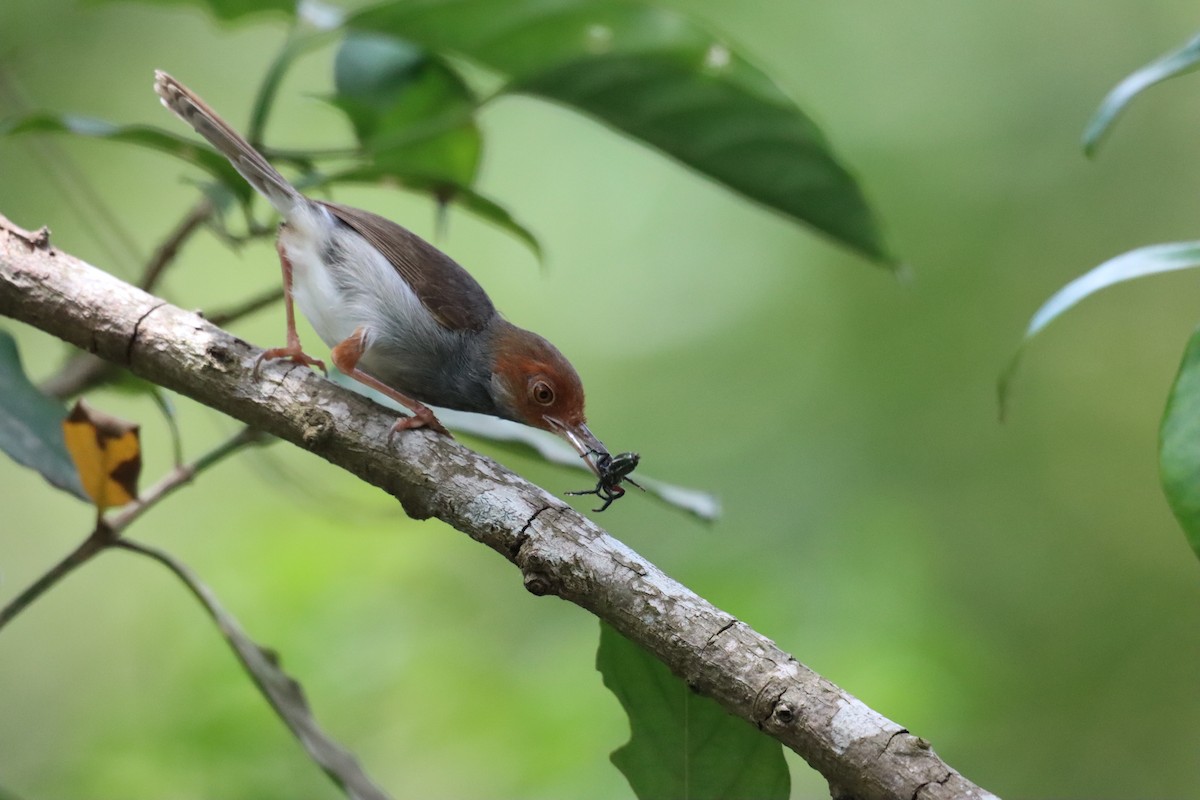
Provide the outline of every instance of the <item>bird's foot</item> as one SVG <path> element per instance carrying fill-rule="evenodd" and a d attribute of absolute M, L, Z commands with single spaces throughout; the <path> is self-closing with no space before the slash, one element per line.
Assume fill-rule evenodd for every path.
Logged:
<path fill-rule="evenodd" d="M 389 444 L 397 433 L 405 430 L 425 427 L 429 428 L 450 438 L 454 438 L 452 434 L 444 427 L 430 409 L 422 405 L 414 411 L 414 415 L 400 417 L 393 425 L 388 435 Z"/>
<path fill-rule="evenodd" d="M 305 367 L 317 367 L 323 374 L 328 375 L 324 362 L 308 355 L 300 348 L 299 343 L 285 347 L 271 348 L 261 353 L 256 360 L 254 368 L 254 374 L 257 378 L 263 361 L 286 360 Z"/>

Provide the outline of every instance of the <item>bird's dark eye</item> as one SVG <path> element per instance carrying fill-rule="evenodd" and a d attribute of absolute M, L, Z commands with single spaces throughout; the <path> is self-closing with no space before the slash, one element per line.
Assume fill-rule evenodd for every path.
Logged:
<path fill-rule="evenodd" d="M 548 406 L 553 404 L 555 399 L 555 394 L 553 389 L 545 380 L 538 380 L 531 386 L 531 395 L 535 402 L 541 405 Z"/>

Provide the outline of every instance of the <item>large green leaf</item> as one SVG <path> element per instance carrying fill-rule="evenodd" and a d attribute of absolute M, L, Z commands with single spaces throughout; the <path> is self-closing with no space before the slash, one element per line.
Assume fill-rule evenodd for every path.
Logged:
<path fill-rule="evenodd" d="M 998 388 L 1002 414 L 1010 387 L 1025 348 L 1029 341 L 1060 315 L 1087 297 L 1107 287 L 1141 277 L 1200 266 L 1200 241 L 1153 245 L 1137 249 L 1108 260 L 1069 283 L 1049 298 L 1034 314 L 1026 330 L 1022 343 L 1001 376 Z"/>
<path fill-rule="evenodd" d="M 511 77 L 510 90 L 534 94 L 586 112 L 750 198 L 807 224 L 879 262 L 890 260 L 872 214 L 855 180 L 833 155 L 826 140 L 809 117 L 760 71 L 720 39 L 684 15 L 664 8 L 622 0 L 394 0 L 352 16 L 347 25 L 404 38 L 435 52 L 452 51 Z"/>
<path fill-rule="evenodd" d="M 465 185 L 472 185 L 478 169 L 482 140 L 473 118 L 476 101 L 465 82 L 449 65 L 410 42 L 375 33 L 352 33 L 344 38 L 335 59 L 335 96 L 332 102 L 348 116 L 363 150 L 373 164 Z"/>
<path fill-rule="evenodd" d="M 0 329 L 0 449 L 16 462 L 36 470 L 52 484 L 81 498 L 86 499 L 76 468 L 65 447 L 62 424 L 67 412 L 61 404 L 44 395 L 30 382 L 23 369 L 15 340 L 6 332 Z"/>
<path fill-rule="evenodd" d="M 1166 406 L 1160 429 L 1160 476 L 1168 502 L 1183 529 L 1194 552 L 1200 557 L 1200 329 L 1190 339 Z"/>
<path fill-rule="evenodd" d="M 695 694 L 661 662 L 602 622 L 597 664 L 606 685 L 618 698 L 630 719 L 631 740 L 612 754 L 612 759 L 641 800 L 753 798 L 757 800 L 786 799 L 789 795 L 790 777 L 781 744 L 740 719 L 730 715 L 713 700 Z"/>
<path fill-rule="evenodd" d="M 1179 48 L 1164 55 L 1129 75 L 1114 87 L 1104 99 L 1087 126 L 1083 138 L 1083 149 L 1088 156 L 1093 155 L 1114 121 L 1129 102 L 1141 92 L 1158 83 L 1173 77 L 1193 71 L 1200 67 L 1200 35 L 1197 35 Z"/>
<path fill-rule="evenodd" d="M 75 115 L 46 112 L 36 112 L 25 116 L 0 121 L 0 136 L 34 132 L 60 132 L 133 144 L 167 153 L 202 168 L 237 196 L 241 202 L 248 203 L 253 193 L 252 189 L 225 158 L 207 146 L 181 135 L 152 126 L 140 125 L 120 125 L 94 118 Z"/>

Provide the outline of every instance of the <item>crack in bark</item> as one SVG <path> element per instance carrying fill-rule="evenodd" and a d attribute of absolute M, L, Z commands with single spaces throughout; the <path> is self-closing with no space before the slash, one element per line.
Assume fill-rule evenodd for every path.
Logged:
<path fill-rule="evenodd" d="M 916 788 L 911 797 L 911 800 L 919 800 L 920 796 L 925 789 L 932 785 L 944 786 L 950 779 L 954 775 L 953 771 L 948 770 L 944 776 L 936 780 L 928 781 L 922 783 Z"/>
<path fill-rule="evenodd" d="M 510 556 L 514 563 L 518 562 L 520 552 L 523 547 L 530 537 L 528 531 L 534 522 L 542 513 L 556 506 L 551 505 L 543 505 L 532 514 L 515 536 L 509 550 Z"/>
<path fill-rule="evenodd" d="M 132 363 L 133 353 L 140 331 L 142 323 L 152 314 L 159 309 L 167 305 L 166 301 L 159 301 L 138 318 L 134 325 L 133 330 L 127 341 L 124 360 L 127 365 Z"/>
<path fill-rule="evenodd" d="M 881 758 L 887 751 L 897 737 L 910 732 L 906 728 L 901 728 L 894 732 L 888 739 L 877 758 Z"/>
<path fill-rule="evenodd" d="M 714 633 L 709 637 L 705 645 L 705 648 L 711 647 L 715 639 L 738 624 L 739 620 L 732 618 L 724 624 Z"/>

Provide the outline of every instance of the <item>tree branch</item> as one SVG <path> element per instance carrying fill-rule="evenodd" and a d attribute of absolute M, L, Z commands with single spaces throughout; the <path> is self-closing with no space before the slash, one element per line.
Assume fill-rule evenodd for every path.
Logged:
<path fill-rule="evenodd" d="M 927 800 L 993 797 L 944 763 L 927 744 L 818 675 L 756 631 L 697 596 L 558 499 L 491 460 L 425 429 L 407 431 L 389 446 L 388 433 L 396 414 L 303 368 L 280 362 L 267 363 L 258 379 L 251 374 L 259 350 L 214 326 L 196 314 L 173 306 L 57 250 L 8 231 L 0 221 L 0 314 L 31 324 L 152 381 L 310 451 L 392 494 L 415 519 L 437 518 L 497 551 L 521 570 L 526 588 L 536 595 L 555 595 L 584 607 L 657 656 L 692 687 L 793 749 L 828 779 L 836 798 Z"/>

